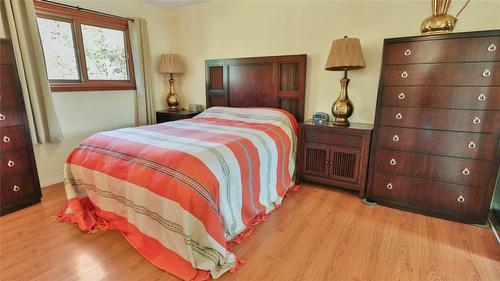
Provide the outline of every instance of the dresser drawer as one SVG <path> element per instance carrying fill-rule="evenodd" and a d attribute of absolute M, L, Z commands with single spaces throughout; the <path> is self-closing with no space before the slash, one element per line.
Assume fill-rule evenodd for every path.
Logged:
<path fill-rule="evenodd" d="M 460 215 L 466 215 L 469 217 L 482 217 L 484 212 L 489 208 L 489 202 L 485 202 L 485 189 L 432 181 L 416 178 L 391 175 L 379 173 L 375 173 L 374 176 L 371 194 L 379 198 L 392 202 L 396 202 L 402 205 L 406 205 L 414 209 L 425 211 L 429 210 L 447 213 L 451 213 L 455 216 Z M 483 221 L 477 223 L 485 223 Z"/>
<path fill-rule="evenodd" d="M 12 64 L 14 63 L 14 59 L 12 56 L 12 52 L 10 46 L 6 43 L 0 43 L 0 64 Z"/>
<path fill-rule="evenodd" d="M 326 144 L 352 147 L 361 148 L 363 143 L 363 136 L 358 136 L 346 134 L 342 134 L 335 132 L 327 132 L 315 130 L 306 129 L 304 134 L 305 142 L 319 143 Z"/>
<path fill-rule="evenodd" d="M 500 61 L 500 37 L 495 36 L 489 37 L 463 38 L 458 39 L 436 40 L 396 43 L 389 44 L 386 48 L 386 64 L 430 63 L 443 62 L 462 62 L 485 61 Z"/>
<path fill-rule="evenodd" d="M 14 71 L 15 71 L 12 65 L 0 65 L 0 87 L 10 86 L 15 84 L 15 78 Z"/>
<path fill-rule="evenodd" d="M 494 160 L 498 139 L 497 135 L 491 134 L 469 133 L 446 131 L 392 127 L 380 126 L 378 130 L 377 146 L 381 148 L 442 155 L 475 159 L 490 160 Z"/>
<path fill-rule="evenodd" d="M 1 153 L 5 152 L 18 149 L 25 148 L 27 145 L 27 137 L 25 131 L 25 126 L 17 126 L 15 127 L 9 127 L 0 129 L 0 143 Z"/>
<path fill-rule="evenodd" d="M 459 131 L 477 132 L 492 133 L 500 132 L 500 111 L 484 111 L 462 110 L 437 109 L 419 108 L 386 107 L 381 107 L 380 112 L 379 121 L 380 125 L 432 129 Z"/>
<path fill-rule="evenodd" d="M 13 84 L 8 86 L 0 84 L 0 108 L 10 106 L 14 106 L 21 105 L 21 93 L 17 94 L 17 91 Z"/>
<path fill-rule="evenodd" d="M 19 174 L 15 175 L 9 176 L 6 177 L 2 176 L 0 189 L 0 201 L 2 208 L 6 208 L 22 201 L 28 201 L 33 200 L 36 194 L 35 190 L 36 188 L 33 178 L 32 174 Z"/>
<path fill-rule="evenodd" d="M 419 64 L 407 65 L 389 65 L 384 67 L 383 78 L 384 85 L 412 85 L 445 86 L 500 86 L 500 62 L 483 62 L 479 63 L 460 63 Z"/>
<path fill-rule="evenodd" d="M 7 106 L 20 105 L 21 99 L 22 94 L 17 92 L 13 70 L 13 68 L 9 65 L 0 65 L 0 106 L 3 107 Z"/>
<path fill-rule="evenodd" d="M 382 106 L 413 107 L 438 108 L 461 109 L 497 110 L 500 110 L 500 87 L 440 87 L 418 86 L 388 86 L 383 88 L 382 97 Z"/>
<path fill-rule="evenodd" d="M 0 107 L 0 127 L 9 127 L 14 126 L 23 125 L 23 111 L 24 109 L 20 107 Z"/>
<path fill-rule="evenodd" d="M 29 158 L 28 153 L 26 149 L 17 150 L 6 152 L 2 152 L 0 158 L 0 173 L 2 177 L 16 174 L 25 173 L 31 171 L 31 164 Z"/>
<path fill-rule="evenodd" d="M 462 159 L 442 156 L 398 151 L 383 149 L 377 149 L 375 156 L 375 171 L 397 175 L 418 177 L 430 180 L 441 181 L 463 185 L 484 186 L 488 183 L 491 172 L 491 163 L 487 161 Z"/>

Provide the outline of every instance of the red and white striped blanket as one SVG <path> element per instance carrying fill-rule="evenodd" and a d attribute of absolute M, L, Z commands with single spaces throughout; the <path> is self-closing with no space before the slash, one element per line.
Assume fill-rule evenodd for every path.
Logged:
<path fill-rule="evenodd" d="M 185 280 L 202 280 L 218 277 L 237 266 L 238 261 L 226 243 L 231 240 L 238 240 L 246 235 L 256 221 L 279 205 L 288 189 L 293 186 L 298 125 L 293 116 L 283 110 L 262 108 L 237 108 L 213 107 L 191 119 L 134 128 L 128 128 L 99 133 L 82 142 L 68 157 L 65 167 L 65 185 L 68 201 L 66 207 L 57 215 L 56 219 L 77 223 L 82 231 L 88 232 L 98 229 L 116 229 L 123 233 L 127 240 L 151 263 Z"/>

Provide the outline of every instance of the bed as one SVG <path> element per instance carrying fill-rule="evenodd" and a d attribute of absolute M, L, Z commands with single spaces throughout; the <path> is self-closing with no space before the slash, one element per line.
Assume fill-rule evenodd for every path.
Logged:
<path fill-rule="evenodd" d="M 280 205 L 285 195 L 294 185 L 298 121 L 303 121 L 306 55 L 216 60 L 206 60 L 206 93 L 208 109 L 194 118 L 140 127 L 120 129 L 96 134 L 82 142 L 69 156 L 65 165 L 65 186 L 68 202 L 55 219 L 78 224 L 83 232 L 113 229 L 120 231 L 136 250 L 154 265 L 184 280 L 204 280 L 218 277 L 237 268 L 239 262 L 227 243 L 238 243 L 251 233 L 253 226 Z"/>

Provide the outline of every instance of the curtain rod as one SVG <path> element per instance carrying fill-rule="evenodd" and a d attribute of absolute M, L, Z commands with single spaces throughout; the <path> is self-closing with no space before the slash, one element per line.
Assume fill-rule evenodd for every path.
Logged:
<path fill-rule="evenodd" d="M 76 6 L 47 0 L 41 0 L 42 2 L 46 2 L 51 4 L 58 5 L 66 7 L 75 9 L 81 11 L 91 12 L 92 13 L 104 15 L 116 18 L 123 19 L 134 22 L 134 19 L 130 18 L 123 17 L 107 13 L 89 9 L 80 7 L 81 6 L 76 5 Z"/>

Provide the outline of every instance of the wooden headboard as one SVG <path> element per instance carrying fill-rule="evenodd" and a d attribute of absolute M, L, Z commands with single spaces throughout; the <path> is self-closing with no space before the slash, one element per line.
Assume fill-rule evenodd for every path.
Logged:
<path fill-rule="evenodd" d="M 272 56 L 264 57 L 238 58 L 205 60 L 206 86 L 206 102 L 207 108 L 213 106 L 248 107 L 268 107 L 284 109 L 294 115 L 298 122 L 302 122 L 304 117 L 305 84 L 307 55 L 300 55 Z"/>

